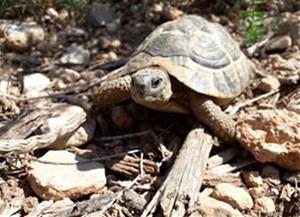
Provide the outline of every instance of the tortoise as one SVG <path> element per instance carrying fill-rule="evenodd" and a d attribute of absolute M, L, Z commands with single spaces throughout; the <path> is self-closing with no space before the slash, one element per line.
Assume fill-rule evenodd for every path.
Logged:
<path fill-rule="evenodd" d="M 120 76 L 114 79 L 106 81 L 92 89 L 92 94 L 95 105 L 99 107 L 104 107 L 127 100 L 131 98 L 137 103 L 148 108 L 165 112 L 192 113 L 203 123 L 211 129 L 215 135 L 227 142 L 235 142 L 235 123 L 233 119 L 221 110 L 220 106 L 228 104 L 232 99 L 240 94 L 249 83 L 254 69 L 253 63 L 243 54 L 238 45 L 233 39 L 225 28 L 219 24 L 210 22 L 197 15 L 186 15 L 176 20 L 166 22 L 157 27 L 140 45 L 120 72 Z"/>

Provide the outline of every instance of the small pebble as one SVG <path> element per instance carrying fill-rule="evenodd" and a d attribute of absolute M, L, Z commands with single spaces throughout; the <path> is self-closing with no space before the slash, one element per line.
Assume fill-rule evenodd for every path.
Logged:
<path fill-rule="evenodd" d="M 258 89 L 265 92 L 269 92 L 279 89 L 280 85 L 280 83 L 278 79 L 273 76 L 269 76 L 262 78 L 262 79 L 258 85 L 257 89 Z"/>
<path fill-rule="evenodd" d="M 245 182 L 248 188 L 249 187 L 255 187 L 262 186 L 263 184 L 263 180 L 258 171 L 244 171 L 243 173 L 243 177 Z"/>
<path fill-rule="evenodd" d="M 273 200 L 271 198 L 267 197 L 262 197 L 255 200 L 255 202 L 254 209 L 262 213 L 263 214 L 270 214 L 274 212 L 275 212 L 275 204 Z"/>
<path fill-rule="evenodd" d="M 252 208 L 253 204 L 253 201 L 250 195 L 246 189 L 239 187 L 237 187 L 231 184 L 227 183 L 221 183 L 217 185 L 216 185 L 214 190 L 211 196 L 216 199 L 223 201 L 231 205 L 232 207 L 237 208 L 243 210 Z"/>

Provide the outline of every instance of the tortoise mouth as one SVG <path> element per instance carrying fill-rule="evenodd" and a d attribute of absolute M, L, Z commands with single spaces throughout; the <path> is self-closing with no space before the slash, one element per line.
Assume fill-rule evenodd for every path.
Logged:
<path fill-rule="evenodd" d="M 170 96 L 148 96 L 137 94 L 133 91 L 132 90 L 131 95 L 133 100 L 137 103 L 141 105 L 147 106 L 148 105 L 156 105 L 158 106 L 167 104 L 171 98 L 171 93 Z"/>

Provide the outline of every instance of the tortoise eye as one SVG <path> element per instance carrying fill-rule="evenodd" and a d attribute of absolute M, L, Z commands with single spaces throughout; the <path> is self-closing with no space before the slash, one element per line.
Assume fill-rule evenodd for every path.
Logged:
<path fill-rule="evenodd" d="M 151 80 L 151 84 L 152 88 L 157 88 L 159 86 L 162 81 L 162 79 L 160 78 L 154 78 Z"/>

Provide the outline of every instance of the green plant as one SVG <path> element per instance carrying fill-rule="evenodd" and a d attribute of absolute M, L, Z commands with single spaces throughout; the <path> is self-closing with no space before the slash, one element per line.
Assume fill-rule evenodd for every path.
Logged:
<path fill-rule="evenodd" d="M 263 21 L 265 16 L 265 12 L 264 11 L 260 11 L 258 10 L 258 6 L 264 3 L 264 0 L 251 0 L 249 1 L 248 2 L 248 6 L 246 10 L 242 10 L 240 11 L 241 23 L 240 27 L 245 33 L 245 45 L 248 46 L 252 45 L 260 39 L 263 33 Z"/>

